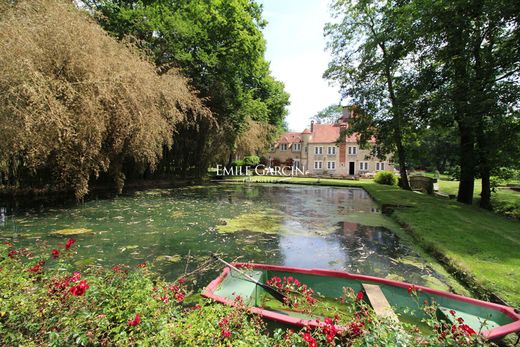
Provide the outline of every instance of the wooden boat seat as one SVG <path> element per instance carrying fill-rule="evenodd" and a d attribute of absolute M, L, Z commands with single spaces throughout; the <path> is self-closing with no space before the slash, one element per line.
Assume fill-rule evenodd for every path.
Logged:
<path fill-rule="evenodd" d="M 397 316 L 391 307 L 380 287 L 377 285 L 362 283 L 365 292 L 370 304 L 378 316 L 388 318 L 392 320 L 399 321 Z"/>

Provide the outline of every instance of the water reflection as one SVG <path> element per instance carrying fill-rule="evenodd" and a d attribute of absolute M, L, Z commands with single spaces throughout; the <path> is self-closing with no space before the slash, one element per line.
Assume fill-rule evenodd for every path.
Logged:
<path fill-rule="evenodd" d="M 0 241 L 13 241 L 19 245 L 29 245 L 36 240 L 46 240 L 52 245 L 61 244 L 69 237 L 51 233 L 65 229 L 84 228 L 90 233 L 74 235 L 80 245 L 77 265 L 92 263 L 108 266 L 118 263 L 134 265 L 146 261 L 156 261 L 156 268 L 167 278 L 175 278 L 184 271 L 184 262 L 189 251 L 193 264 L 205 258 L 211 252 L 219 251 L 229 259 L 240 256 L 244 260 L 300 267 L 335 269 L 405 280 L 420 284 L 442 278 L 434 272 L 391 231 L 379 225 L 386 225 L 386 217 L 382 216 L 379 207 L 363 189 L 349 188 L 255 184 L 251 185 L 217 185 L 157 190 L 147 190 L 116 198 L 93 200 L 80 205 L 63 206 L 45 205 L 30 209 L 0 208 Z M 232 233 L 218 232 L 223 225 L 231 226 Z M 203 284 L 214 274 L 208 274 L 199 282 Z"/>

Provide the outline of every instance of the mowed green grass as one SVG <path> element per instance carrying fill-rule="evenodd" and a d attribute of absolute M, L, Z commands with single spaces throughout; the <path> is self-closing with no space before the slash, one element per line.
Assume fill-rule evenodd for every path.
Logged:
<path fill-rule="evenodd" d="M 349 180 L 298 178 L 283 179 L 285 183 L 362 187 L 380 204 L 397 206 L 392 216 L 413 235 L 421 247 L 432 253 L 437 252 L 446 257 L 450 264 L 459 271 L 470 275 L 477 286 L 495 294 L 512 306 L 520 307 L 520 222 L 503 217 L 475 206 L 465 205 L 449 199 L 402 190 L 396 187 L 375 184 L 372 180 Z M 252 180 L 267 181 L 280 180 L 280 178 L 266 177 L 253 177 Z"/>
<path fill-rule="evenodd" d="M 511 189 L 506 187 L 498 187 L 495 193 L 491 193 L 491 200 L 493 208 L 497 213 L 515 218 L 520 219 L 520 192 Z M 439 190 L 448 194 L 457 195 L 459 183 L 458 181 L 439 180 Z M 481 179 L 475 180 L 474 199 L 474 203 L 477 204 L 480 198 L 481 188 Z"/>

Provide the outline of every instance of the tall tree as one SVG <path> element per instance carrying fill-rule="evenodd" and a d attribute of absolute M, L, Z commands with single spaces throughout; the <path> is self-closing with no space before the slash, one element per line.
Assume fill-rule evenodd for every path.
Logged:
<path fill-rule="evenodd" d="M 341 105 L 335 104 L 333 104 L 326 107 L 313 116 L 312 119 L 313 120 L 319 123 L 331 124 L 334 123 L 342 116 L 343 108 Z"/>
<path fill-rule="evenodd" d="M 270 76 L 269 66 L 264 57 L 265 45 L 262 30 L 266 23 L 262 17 L 261 7 L 254 0 L 186 0 L 174 1 L 152 0 L 145 1 L 123 0 L 85 0 L 94 11 L 95 17 L 102 26 L 118 38 L 130 37 L 136 39 L 139 46 L 152 54 L 159 71 L 163 72 L 177 65 L 189 77 L 193 86 L 199 91 L 218 121 L 218 128 L 207 125 L 178 134 L 176 141 L 183 150 L 191 152 L 192 165 L 203 172 L 211 156 L 233 156 L 239 137 L 247 131 L 253 122 L 280 127 L 286 114 L 288 95 L 283 89 L 283 85 Z M 197 137 L 197 152 L 190 151 L 191 146 L 185 146 L 181 143 Z M 262 136 L 262 132 L 255 132 L 257 136 Z"/>
<path fill-rule="evenodd" d="M 450 113 L 458 126 L 460 145 L 460 165 L 461 169 L 458 201 L 465 203 L 472 203 L 475 177 L 479 174 L 482 178 L 482 189 L 481 206 L 490 208 L 490 174 L 499 162 L 497 153 L 512 147 L 508 141 L 496 141 L 500 135 L 515 129 L 518 119 L 514 110 L 518 108 L 518 89 L 520 58 L 519 37 L 519 5 L 517 1 L 507 0 L 496 1 L 490 0 L 471 1 L 467 0 L 455 1 L 411 0 L 406 8 L 414 13 L 414 19 L 407 24 L 415 29 L 415 53 L 421 62 L 420 72 L 422 76 L 436 74 L 441 76 L 440 81 L 430 92 L 431 99 L 437 99 L 437 107 L 432 113 Z"/>
<path fill-rule="evenodd" d="M 407 55 L 407 47 L 403 45 L 400 34 L 396 29 L 396 15 L 391 1 L 363 0 L 354 2 L 347 0 L 335 0 L 332 6 L 333 13 L 340 22 L 327 24 L 325 34 L 329 39 L 328 47 L 333 57 L 324 76 L 339 84 L 343 97 L 351 99 L 358 108 L 357 115 L 350 130 L 361 133 L 361 144 L 366 143 L 374 135 L 377 142 L 377 153 L 380 157 L 390 153 L 395 153 L 401 174 L 400 184 L 402 188 L 410 189 L 407 173 L 406 142 L 406 135 L 410 126 L 405 110 L 410 97 L 404 75 L 410 72 L 405 70 L 404 60 Z"/>

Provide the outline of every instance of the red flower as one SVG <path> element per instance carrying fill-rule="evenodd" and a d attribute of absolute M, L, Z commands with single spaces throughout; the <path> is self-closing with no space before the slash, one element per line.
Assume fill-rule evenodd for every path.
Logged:
<path fill-rule="evenodd" d="M 112 268 L 113 271 L 117 273 L 123 273 L 127 274 L 128 272 L 128 270 L 125 270 L 122 265 L 114 265 Z"/>
<path fill-rule="evenodd" d="M 69 289 L 70 292 L 75 296 L 80 296 L 84 295 L 89 286 L 84 279 L 76 286 L 74 286 Z"/>
<path fill-rule="evenodd" d="M 184 299 L 184 295 L 180 293 L 176 293 L 175 295 L 175 299 L 178 301 L 183 301 Z"/>
<path fill-rule="evenodd" d="M 357 293 L 356 301 L 360 301 L 363 300 L 364 295 L 363 292 L 362 293 L 361 291 Z"/>
<path fill-rule="evenodd" d="M 140 268 L 145 268 L 147 266 L 145 261 L 144 263 L 138 264 L 137 267 Z"/>
<path fill-rule="evenodd" d="M 468 335 L 475 335 L 476 333 L 472 328 L 465 324 L 461 324 L 463 325 L 460 325 L 460 329 L 466 333 Z"/>
<path fill-rule="evenodd" d="M 303 338 L 307 343 L 309 347 L 317 347 L 317 343 L 315 338 L 310 335 L 312 334 L 308 333 L 304 333 L 303 336 Z"/>
<path fill-rule="evenodd" d="M 81 276 L 80 272 L 74 272 L 72 276 L 70 277 L 70 281 L 74 282 L 78 282 L 79 281 Z"/>
<path fill-rule="evenodd" d="M 128 325 L 130 326 L 134 326 L 138 325 L 141 321 L 141 318 L 139 314 L 136 314 L 135 318 L 132 320 L 128 321 Z"/>
<path fill-rule="evenodd" d="M 324 320 L 325 324 L 326 324 L 330 325 L 334 323 L 333 322 L 331 318 L 325 318 Z"/>
<path fill-rule="evenodd" d="M 16 250 L 11 250 L 8 254 L 9 257 L 15 259 L 19 252 Z"/>
<path fill-rule="evenodd" d="M 42 266 L 39 264 L 37 264 L 35 265 L 29 269 L 27 270 L 30 272 L 36 273 L 40 273 L 42 270 Z"/>
<path fill-rule="evenodd" d="M 198 304 L 194 306 L 193 310 L 198 310 L 202 308 L 202 306 Z"/>
<path fill-rule="evenodd" d="M 222 329 L 221 334 L 222 337 L 227 338 L 231 337 L 231 333 L 230 331 L 226 329 Z"/>
<path fill-rule="evenodd" d="M 450 310 L 449 313 L 453 316 L 455 316 L 456 312 L 455 310 Z"/>
<path fill-rule="evenodd" d="M 166 305 L 169 301 L 169 298 L 167 296 L 164 296 L 160 297 L 160 300 L 164 302 Z"/>
<path fill-rule="evenodd" d="M 1 243 L 8 246 L 6 247 L 13 247 L 14 245 L 12 243 L 4 241 L 4 242 Z"/>
<path fill-rule="evenodd" d="M 313 338 L 310 333 L 303 333 L 303 339 L 308 342 L 312 340 Z"/>
<path fill-rule="evenodd" d="M 54 259 L 58 258 L 60 253 L 59 250 L 55 249 L 54 248 L 51 252 L 52 255 Z"/>
<path fill-rule="evenodd" d="M 71 238 L 72 239 L 69 239 L 65 245 L 66 250 L 69 250 L 72 245 L 76 242 L 76 240 Z"/>

